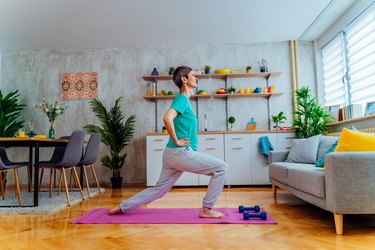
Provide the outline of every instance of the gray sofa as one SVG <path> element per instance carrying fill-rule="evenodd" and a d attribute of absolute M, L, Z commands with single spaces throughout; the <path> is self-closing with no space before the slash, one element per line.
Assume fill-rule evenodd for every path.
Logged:
<path fill-rule="evenodd" d="M 309 164 L 286 162 L 289 151 L 285 150 L 275 150 L 270 152 L 270 160 L 269 175 L 273 190 L 273 194 L 276 196 L 277 187 L 281 188 L 289 192 L 303 200 L 333 213 L 335 224 L 337 234 L 343 234 L 343 214 L 375 214 L 375 152 L 334 152 L 326 154 L 324 161 L 326 170 L 324 172 L 313 164 Z M 321 157 L 322 152 L 327 148 L 320 143 L 317 158 Z M 322 136 L 320 140 L 327 140 L 328 136 Z M 333 137 L 327 141 L 338 140 Z"/>

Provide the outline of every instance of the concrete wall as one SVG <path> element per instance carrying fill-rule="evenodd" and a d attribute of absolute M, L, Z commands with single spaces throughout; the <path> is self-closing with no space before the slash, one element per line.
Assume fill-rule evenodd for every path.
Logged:
<path fill-rule="evenodd" d="M 283 92 L 283 96 L 270 98 L 272 116 L 283 110 L 288 119 L 286 126 L 290 125 L 292 117 L 292 106 L 291 79 L 289 48 L 289 42 L 274 43 L 191 45 L 187 45 L 163 47 L 147 47 L 108 49 L 41 51 L 2 52 L 1 61 L 1 89 L 7 91 L 18 89 L 21 94 L 21 102 L 27 105 L 22 117 L 27 121 L 36 121 L 36 133 L 48 133 L 48 120 L 41 110 L 32 110 L 32 104 L 41 101 L 43 97 L 53 99 L 58 97 L 59 81 L 59 74 L 65 72 L 99 72 L 99 98 L 107 107 L 112 106 L 116 97 L 123 96 L 122 109 L 126 117 L 132 114 L 136 114 L 136 131 L 134 139 L 127 149 L 128 156 L 123 171 L 123 175 L 126 183 L 146 183 L 146 148 L 145 133 L 154 131 L 154 103 L 144 99 L 147 83 L 142 79 L 142 75 L 149 75 L 155 66 L 161 74 L 167 74 L 166 69 L 171 66 L 188 65 L 195 69 L 202 69 L 203 65 L 211 65 L 213 69 L 222 68 L 235 68 L 240 67 L 244 70 L 245 65 L 253 65 L 253 71 L 258 72 L 257 61 L 265 57 L 269 62 L 269 70 L 282 72 L 281 76 L 276 78 L 270 78 L 269 84 L 275 86 L 277 92 Z M 257 99 L 241 98 L 230 100 L 229 105 L 229 115 L 236 116 L 235 130 L 242 130 L 251 117 L 255 117 L 258 129 L 267 129 L 267 118 L 266 99 Z M 97 123 L 97 119 L 90 110 L 88 101 L 65 101 L 68 106 L 67 112 L 57 118 L 55 124 L 57 137 L 69 134 L 74 130 L 80 128 L 89 123 Z M 199 100 L 199 110 L 200 128 L 203 129 L 203 115 L 207 113 L 209 130 L 226 130 L 225 111 L 225 102 L 221 99 L 210 98 L 206 100 Z M 301 86 L 309 86 L 315 91 L 313 44 L 309 42 L 299 42 L 300 73 Z M 248 78 L 246 79 L 232 79 L 228 82 L 238 88 L 248 87 L 252 88 L 265 86 L 265 80 L 258 78 Z M 211 92 L 220 87 L 224 87 L 224 81 L 217 79 L 199 80 L 199 89 L 206 89 Z M 96 168 L 101 183 L 109 183 L 110 172 L 97 161 Z M 159 131 L 163 125 L 160 119 L 172 101 L 159 101 L 158 105 Z M 12 159 L 27 159 L 26 151 L 11 149 L 9 153 Z M 171 90 L 176 93 L 178 89 L 171 81 L 164 81 L 159 84 L 159 89 Z M 42 159 L 49 159 L 51 149 L 43 149 Z M 101 154 L 107 153 L 106 147 L 102 145 Z M 22 183 L 26 183 L 26 178 L 23 174 Z M 195 106 L 195 101 L 191 102 Z"/>

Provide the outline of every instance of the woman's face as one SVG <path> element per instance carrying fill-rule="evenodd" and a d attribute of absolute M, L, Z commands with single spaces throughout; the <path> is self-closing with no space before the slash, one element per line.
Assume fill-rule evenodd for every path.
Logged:
<path fill-rule="evenodd" d="M 191 71 L 188 75 L 187 82 L 187 86 L 189 86 L 191 88 L 196 88 L 197 86 L 197 78 L 194 71 Z"/>

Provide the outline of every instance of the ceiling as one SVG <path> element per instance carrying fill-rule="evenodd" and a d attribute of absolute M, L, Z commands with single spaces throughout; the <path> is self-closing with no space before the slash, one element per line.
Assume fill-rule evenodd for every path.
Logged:
<path fill-rule="evenodd" d="M 311 41 L 316 39 L 345 12 L 354 4 L 355 0 L 184 0 L 30 0 L 0 0 L 0 51 L 55 49 L 114 48 L 141 46 L 166 46 L 186 44 L 205 44 L 269 42 L 295 40 L 295 39 Z"/>

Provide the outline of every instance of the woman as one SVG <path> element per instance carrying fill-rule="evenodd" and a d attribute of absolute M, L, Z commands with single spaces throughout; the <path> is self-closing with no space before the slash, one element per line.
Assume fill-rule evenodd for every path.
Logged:
<path fill-rule="evenodd" d="M 180 91 L 174 100 L 171 106 L 164 115 L 163 120 L 170 137 L 169 141 L 163 153 L 163 164 L 161 173 L 157 184 L 153 187 L 147 188 L 127 200 L 125 200 L 117 207 L 110 210 L 109 214 L 113 215 L 128 212 L 161 197 L 167 193 L 173 186 L 184 171 L 211 176 L 206 195 L 203 200 L 199 216 L 203 218 L 223 218 L 225 215 L 213 209 L 225 183 L 225 174 L 228 167 L 226 163 L 214 157 L 197 152 L 197 145 L 198 135 L 197 120 L 190 103 L 189 99 L 193 92 L 192 90 L 197 87 L 197 79 L 194 72 L 190 67 L 184 66 L 180 66 L 174 71 L 173 78 L 174 83 L 179 87 Z"/>

